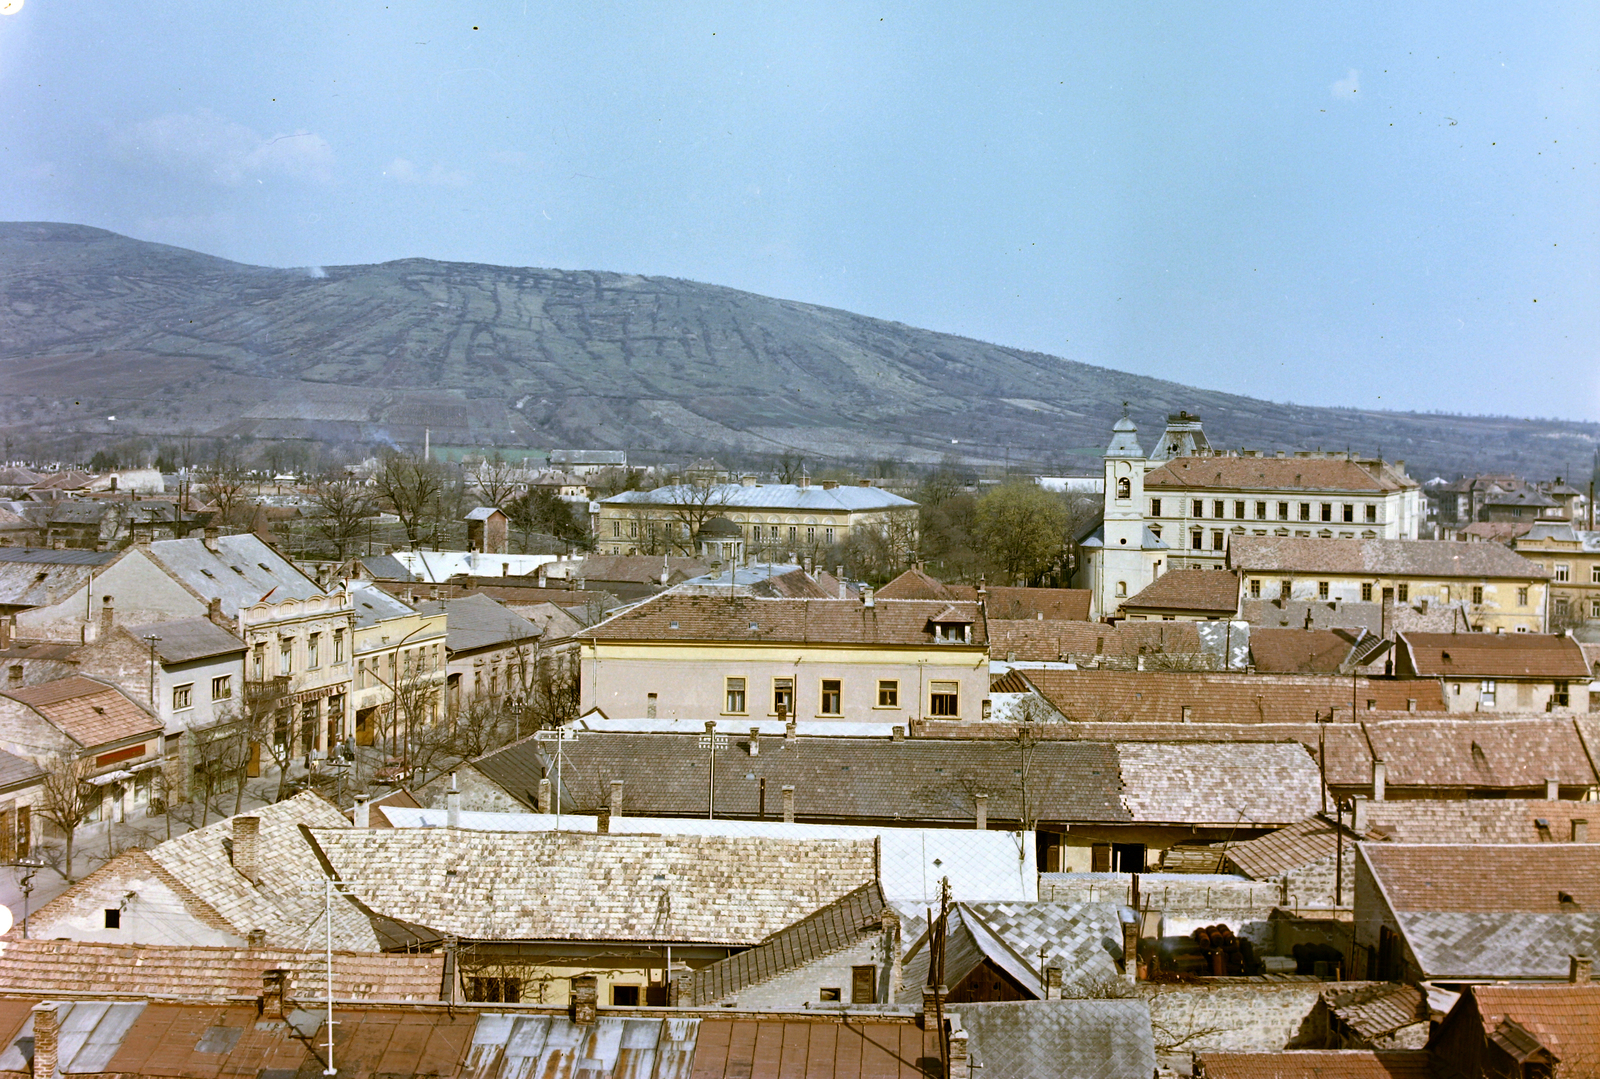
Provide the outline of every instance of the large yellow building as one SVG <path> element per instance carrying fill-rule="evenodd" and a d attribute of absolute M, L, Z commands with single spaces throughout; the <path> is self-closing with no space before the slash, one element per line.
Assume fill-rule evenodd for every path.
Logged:
<path fill-rule="evenodd" d="M 1569 521 L 1537 521 L 1527 534 L 1514 540 L 1511 546 L 1518 553 L 1550 573 L 1550 626 L 1553 631 L 1589 622 L 1600 622 L 1600 531 L 1576 529 Z"/>
<path fill-rule="evenodd" d="M 1361 602 L 1420 607 L 1441 606 L 1459 608 L 1466 630 L 1489 632 L 1545 632 L 1550 572 L 1498 544 L 1423 540 L 1353 540 L 1239 536 L 1232 542 L 1228 563 L 1240 576 L 1243 598 L 1255 600 L 1314 601 L 1334 603 Z"/>

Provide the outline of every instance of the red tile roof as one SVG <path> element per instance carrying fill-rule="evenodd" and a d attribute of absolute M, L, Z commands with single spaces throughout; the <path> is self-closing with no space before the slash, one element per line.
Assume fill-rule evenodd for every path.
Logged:
<path fill-rule="evenodd" d="M 1478 985 L 1471 988 L 1486 1035 L 1495 1030 L 1504 1019 L 1512 1020 L 1537 1037 L 1541 1044 L 1556 1050 L 1561 1059 L 1555 1073 L 1559 1079 L 1580 1079 L 1593 1073 L 1594 1065 L 1600 1061 L 1600 983 L 1584 984 L 1510 985 Z"/>
<path fill-rule="evenodd" d="M 1423 633 L 1398 634 L 1397 669 L 1403 673 L 1427 677 L 1566 679 L 1588 679 L 1590 671 L 1579 643 L 1570 637 L 1547 634 Z"/>
<path fill-rule="evenodd" d="M 1568 895 L 1586 912 L 1600 911 L 1600 844 L 1411 844 L 1363 843 L 1361 849 L 1394 911 L 1557 914 L 1572 908 L 1564 907 L 1561 895 Z"/>
<path fill-rule="evenodd" d="M 1348 631 L 1267 627 L 1252 627 L 1250 635 L 1251 659 L 1259 673 L 1339 674 L 1341 665 L 1350 657 L 1356 634 Z"/>
<path fill-rule="evenodd" d="M 1146 490 L 1225 488 L 1239 490 L 1265 490 L 1378 493 L 1416 485 L 1412 483 L 1403 485 L 1390 476 L 1378 477 L 1352 460 L 1340 458 L 1186 457 L 1172 460 L 1147 474 L 1144 483 Z"/>
<path fill-rule="evenodd" d="M 84 748 L 91 748 L 160 732 L 161 726 L 152 714 L 114 686 L 83 676 L 71 676 L 29 687 L 9 691 L 2 694 L 30 707 Z"/>
<path fill-rule="evenodd" d="M 1125 611 L 1145 609 L 1191 611 L 1196 613 L 1231 614 L 1236 613 L 1239 602 L 1239 580 L 1235 573 L 1195 569 L 1170 571 L 1158 577 L 1138 594 L 1124 601 L 1122 605 Z"/>
<path fill-rule="evenodd" d="M 1244 536 L 1234 536 L 1228 555 L 1229 566 L 1244 573 L 1291 573 L 1473 579 L 1548 579 L 1551 573 L 1506 548 L 1494 543 L 1423 540 L 1361 540 Z"/>
<path fill-rule="evenodd" d="M 1114 625 L 1092 621 L 1036 619 L 1002 620 L 991 617 L 987 622 L 991 654 L 995 659 L 1031 662 L 1054 662 L 1069 656 L 1133 656 L 1143 653 L 1194 655 L 1203 650 L 1194 621 L 1123 621 Z"/>
<path fill-rule="evenodd" d="M 1406 711 L 1408 699 L 1415 699 L 1420 711 L 1444 712 L 1444 704 L 1438 683 L 1356 678 L 1353 693 L 1351 679 L 1339 677 L 1255 674 L 1221 672 L 1024 670 L 1019 673 L 1069 720 L 1214 723 L 1312 722 L 1336 709 L 1348 717 L 1353 695 L 1361 712 L 1370 699 L 1380 711 Z"/>
<path fill-rule="evenodd" d="M 1195 1054 L 1197 1079 L 1433 1079 L 1428 1052 L 1424 1050 L 1373 1051 L 1365 1050 L 1283 1050 L 1270 1052 L 1200 1052 Z"/>
<path fill-rule="evenodd" d="M 993 619 L 1085 620 L 1089 618 L 1091 590 L 1081 589 L 992 586 L 985 589 L 986 612 Z M 941 582 L 919 569 L 911 568 L 876 591 L 879 598 L 898 599 L 926 599 L 974 601 L 978 598 L 976 586 Z"/>
<path fill-rule="evenodd" d="M 872 606 L 848 601 L 813 599 L 768 599 L 667 592 L 617 614 L 576 636 L 603 641 L 769 642 L 890 646 L 927 646 L 935 643 L 933 622 L 940 617 L 972 624 L 970 648 L 986 645 L 983 621 L 976 603 L 917 600 L 876 600 Z"/>

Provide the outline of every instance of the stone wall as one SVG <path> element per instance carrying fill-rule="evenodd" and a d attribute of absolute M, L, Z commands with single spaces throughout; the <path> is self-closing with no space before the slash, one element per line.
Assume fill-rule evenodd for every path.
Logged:
<path fill-rule="evenodd" d="M 1327 1033 L 1319 1001 L 1324 982 L 1284 980 L 1195 985 L 1161 985 L 1141 984 L 1138 988 L 1150 1005 L 1158 1057 L 1162 1062 L 1187 1071 L 1190 1053 L 1201 1050 L 1259 1051 L 1319 1046 Z"/>
<path fill-rule="evenodd" d="M 1139 878 L 1139 905 L 1141 909 L 1160 910 L 1171 916 L 1216 914 L 1229 914 L 1236 917 L 1264 918 L 1279 902 L 1281 890 L 1277 883 L 1252 881 L 1240 876 L 1213 874 L 1141 874 Z M 1065 903 L 1096 901 L 1130 904 L 1132 900 L 1132 875 L 1117 873 L 1057 873 L 1040 875 L 1040 900 Z"/>
<path fill-rule="evenodd" d="M 747 986 L 728 998 L 710 1003 L 731 1004 L 735 1002 L 740 1009 L 764 1011 L 787 1011 L 818 1007 L 821 1003 L 820 990 L 824 987 L 840 989 L 840 1003 L 851 1004 L 852 970 L 854 966 L 874 965 L 877 969 L 877 991 L 881 1000 L 885 990 L 887 972 L 881 935 L 873 935 L 859 941 L 853 946 L 755 985 Z"/>

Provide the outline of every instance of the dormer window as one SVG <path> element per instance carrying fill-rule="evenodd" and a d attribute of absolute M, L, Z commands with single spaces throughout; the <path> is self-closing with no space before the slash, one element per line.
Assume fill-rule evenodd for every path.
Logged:
<path fill-rule="evenodd" d="M 941 641 L 964 643 L 970 643 L 970 623 L 952 622 L 939 622 L 934 624 L 935 639 Z"/>

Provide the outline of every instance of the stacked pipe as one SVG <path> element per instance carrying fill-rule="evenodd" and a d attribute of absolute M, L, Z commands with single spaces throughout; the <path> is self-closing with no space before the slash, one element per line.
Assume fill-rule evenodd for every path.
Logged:
<path fill-rule="evenodd" d="M 1210 973 L 1214 976 L 1241 976 L 1255 966 L 1253 948 L 1250 942 L 1236 936 L 1230 928 L 1222 924 L 1197 928 L 1190 936 L 1210 960 Z"/>

